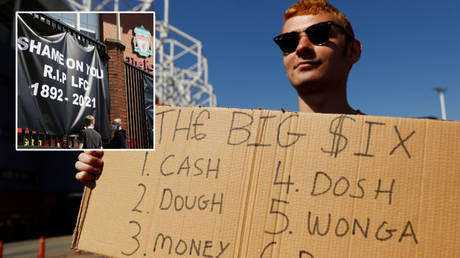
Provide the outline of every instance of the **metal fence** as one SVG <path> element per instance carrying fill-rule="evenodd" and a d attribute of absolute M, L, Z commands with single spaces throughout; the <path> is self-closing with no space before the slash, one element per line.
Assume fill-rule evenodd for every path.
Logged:
<path fill-rule="evenodd" d="M 17 128 L 17 145 L 19 149 L 24 148 L 30 149 L 37 148 L 44 149 L 42 148 L 59 149 L 70 149 L 78 147 L 78 135 L 58 136 L 30 130 L 29 129 Z"/>
<path fill-rule="evenodd" d="M 126 88 L 127 102 L 128 124 L 129 127 L 128 132 L 128 147 L 132 149 L 149 149 L 153 148 L 153 124 L 151 125 L 146 115 L 144 88 L 144 76 L 148 76 L 153 77 L 153 75 L 138 68 L 125 61 L 125 74 Z"/>

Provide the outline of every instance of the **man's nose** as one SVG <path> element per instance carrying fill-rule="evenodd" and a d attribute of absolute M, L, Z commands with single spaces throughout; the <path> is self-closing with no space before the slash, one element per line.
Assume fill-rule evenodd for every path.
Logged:
<path fill-rule="evenodd" d="M 313 51 L 313 45 L 310 41 L 306 33 L 305 32 L 301 32 L 299 36 L 299 42 L 296 49 L 296 52 L 299 56 L 304 55 L 306 54 L 304 53 L 312 53 Z"/>

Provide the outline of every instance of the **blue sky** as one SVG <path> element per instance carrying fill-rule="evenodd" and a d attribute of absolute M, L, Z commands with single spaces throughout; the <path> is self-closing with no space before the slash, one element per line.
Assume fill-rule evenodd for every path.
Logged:
<path fill-rule="evenodd" d="M 450 0 L 439 2 L 425 0 L 415 1 L 398 1 L 394 0 L 372 1 L 359 0 L 349 1 L 332 0 L 332 3 L 348 16 L 363 47 L 361 59 L 352 69 L 348 83 L 349 103 L 355 108 L 372 115 L 406 117 L 441 116 L 439 94 L 431 88 L 436 87 L 448 88 L 446 95 L 447 119 L 460 121 L 460 14 L 460 1 Z M 218 106 L 224 107 L 278 109 L 282 107 L 288 110 L 297 111 L 298 105 L 296 93 L 288 81 L 282 63 L 282 54 L 271 39 L 278 34 L 282 26 L 282 14 L 294 1 L 265 0 L 249 1 L 236 0 L 230 1 L 202 0 L 170 0 L 170 23 L 176 27 L 202 41 L 204 52 L 208 59 L 209 67 L 209 81 L 213 85 L 217 96 Z M 158 18 L 163 19 L 163 1 L 157 0 L 154 4 Z"/>

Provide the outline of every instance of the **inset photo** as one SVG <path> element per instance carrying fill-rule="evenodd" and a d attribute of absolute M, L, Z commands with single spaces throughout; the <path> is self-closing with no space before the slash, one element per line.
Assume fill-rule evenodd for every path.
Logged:
<path fill-rule="evenodd" d="M 93 149 L 132 150 L 153 150 L 155 146 L 154 132 L 155 92 L 154 73 L 155 67 L 154 12 L 16 12 L 16 150 L 70 150 Z"/>

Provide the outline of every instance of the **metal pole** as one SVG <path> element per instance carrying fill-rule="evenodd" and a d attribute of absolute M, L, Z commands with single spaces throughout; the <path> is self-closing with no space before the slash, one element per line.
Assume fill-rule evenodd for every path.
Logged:
<path fill-rule="evenodd" d="M 91 9 L 91 0 L 83 0 L 82 3 L 83 7 L 82 5 L 82 10 L 85 11 L 90 11 Z"/>
<path fill-rule="evenodd" d="M 440 94 L 441 112 L 442 110 L 442 119 L 445 120 L 447 119 L 446 114 L 445 102 L 444 95 L 444 91 L 441 91 Z"/>
<path fill-rule="evenodd" d="M 14 10 L 15 15 L 13 15 L 13 20 L 12 25 L 13 23 L 13 28 L 11 32 L 11 46 L 14 50 L 15 49 L 16 41 L 16 35 L 17 37 L 16 30 L 16 12 L 20 10 L 21 0 L 17 0 L 15 3 Z"/>
<path fill-rule="evenodd" d="M 117 34 L 117 40 L 121 41 L 120 25 L 120 14 L 121 13 L 117 12 L 116 17 Z"/>
<path fill-rule="evenodd" d="M 80 31 L 80 14 L 81 13 L 77 12 L 75 14 L 75 20 L 76 20 L 75 22 L 75 26 L 76 30 Z"/>
<path fill-rule="evenodd" d="M 169 24 L 169 0 L 165 0 L 164 3 L 164 22 L 166 26 Z"/>
<path fill-rule="evenodd" d="M 448 88 L 434 88 L 434 90 L 438 92 L 440 96 L 440 101 L 442 117 L 442 120 L 446 120 L 447 119 L 446 112 L 445 99 L 444 94 L 447 89 Z"/>

